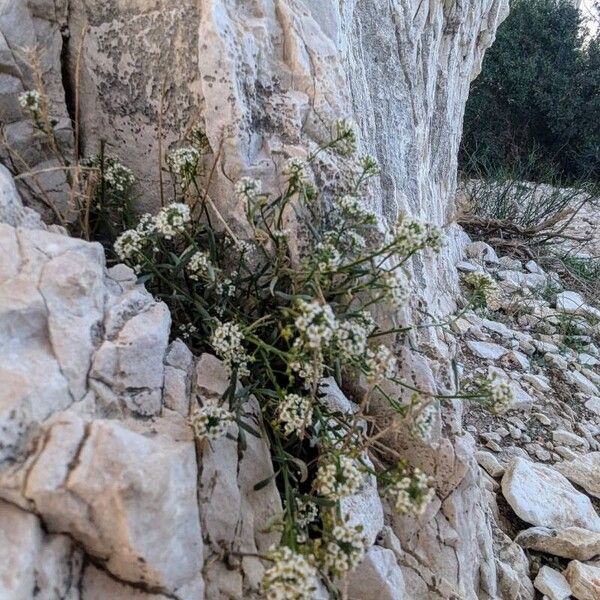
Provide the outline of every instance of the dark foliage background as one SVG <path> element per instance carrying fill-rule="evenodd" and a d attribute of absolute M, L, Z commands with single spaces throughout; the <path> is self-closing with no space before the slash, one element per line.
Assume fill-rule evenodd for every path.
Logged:
<path fill-rule="evenodd" d="M 567 0 L 511 0 L 511 13 L 499 29 L 496 41 L 486 54 L 480 76 L 474 81 L 465 114 L 463 141 L 460 154 L 461 169 L 468 175 L 489 175 L 501 168 L 516 170 L 527 179 L 542 180 L 557 177 L 567 183 L 582 179 L 600 181 L 600 37 L 597 26 L 594 35 L 584 35 L 581 13 Z"/>

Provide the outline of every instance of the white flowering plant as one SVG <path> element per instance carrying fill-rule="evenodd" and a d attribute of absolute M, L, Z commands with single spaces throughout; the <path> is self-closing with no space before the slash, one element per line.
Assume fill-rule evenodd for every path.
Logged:
<path fill-rule="evenodd" d="M 344 415 L 323 403 L 322 379 L 333 376 L 341 386 L 343 374 L 363 380 L 371 393 L 388 378 L 401 383 L 393 348 L 379 341 L 402 330 L 380 328 L 370 311 L 383 301 L 398 307 L 409 300 L 408 280 L 403 268 L 417 251 L 440 248 L 441 230 L 401 215 L 391 233 L 385 234 L 374 212 L 368 208 L 368 181 L 379 172 L 372 157 L 355 158 L 356 135 L 347 121 L 336 123 L 332 140 L 308 156 L 291 158 L 286 165 L 283 193 L 271 195 L 257 178 L 241 177 L 233 189 L 243 209 L 248 223 L 242 240 L 224 224 L 209 195 L 202 154 L 183 149 L 168 155 L 177 197 L 154 216 L 145 216 L 136 227 L 122 232 L 113 247 L 120 260 L 130 265 L 153 293 L 169 304 L 177 329 L 195 351 L 212 351 L 224 362 L 233 383 L 220 404 L 198 408 L 190 420 L 197 436 L 209 441 L 226 434 L 230 423 L 237 421 L 240 436 L 267 435 L 276 467 L 275 479 L 282 492 L 285 513 L 281 521 L 282 547 L 275 564 L 287 565 L 289 582 L 274 565 L 265 580 L 265 589 L 275 598 L 279 589 L 294 588 L 296 578 L 310 570 L 296 557 L 311 556 L 310 565 L 334 580 L 356 565 L 365 550 L 361 532 L 348 526 L 339 501 L 360 491 L 367 477 L 376 474 L 365 453 L 369 445 L 369 430 L 361 423 L 362 413 Z M 314 172 L 321 159 L 333 160 L 343 172 L 336 185 L 319 191 Z M 251 394 L 258 399 L 263 414 L 264 432 L 253 430 L 241 416 L 241 406 Z M 387 475 L 385 481 L 391 486 L 397 482 Z M 406 410 L 398 403 L 393 406 L 399 412 Z M 256 482 L 259 488 L 270 481 Z"/>
<path fill-rule="evenodd" d="M 183 144 L 165 156 L 173 183 L 170 198 L 155 215 L 146 214 L 132 221 L 131 201 L 134 182 L 132 172 L 103 150 L 84 164 L 94 181 L 82 210 L 89 238 L 114 241 L 112 250 L 117 259 L 131 266 L 151 292 L 170 306 L 175 332 L 196 352 L 211 351 L 223 361 L 231 382 L 222 398 L 194 408 L 188 422 L 201 444 L 210 444 L 222 437 L 236 435 L 243 450 L 248 435 L 267 437 L 276 469 L 273 478 L 255 483 L 258 490 L 274 479 L 282 495 L 284 512 L 279 523 L 282 544 L 266 557 L 271 563 L 262 582 L 266 598 L 293 600 L 310 599 L 317 577 L 326 583 L 332 598 L 338 597 L 335 582 L 359 563 L 367 547 L 360 527 L 351 526 L 341 507 L 344 499 L 361 491 L 368 478 L 376 477 L 401 513 L 422 514 L 435 493 L 426 475 L 402 462 L 376 472 L 367 453 L 382 448 L 367 412 L 369 396 L 377 392 L 402 417 L 414 417 L 414 402 L 407 406 L 383 391 L 387 380 L 416 391 L 400 379 L 393 342 L 408 329 L 378 325 L 373 308 L 385 302 L 390 314 L 409 300 L 410 289 L 405 267 L 416 253 L 440 248 L 441 230 L 401 214 L 387 234 L 369 205 L 369 182 L 380 170 L 371 156 L 356 157 L 357 139 L 353 125 L 344 119 L 333 126 L 331 139 L 308 155 L 289 159 L 282 170 L 284 180 L 279 193 L 270 193 L 258 178 L 241 176 L 232 189 L 247 221 L 234 233 L 210 196 L 211 176 L 219 156 L 213 156 L 213 168 L 208 168 L 212 151 L 200 127 L 192 127 Z M 325 402 L 323 379 L 332 376 L 342 388 L 345 380 L 353 380 L 365 392 L 355 413 L 344 413 Z M 415 421 L 415 433 L 425 440 L 437 413 L 433 402 L 421 402 Z M 262 414 L 260 425 L 249 425 L 243 408 L 252 395 L 258 401 Z M 44 101 L 35 95 L 22 98 L 24 107 L 34 115 Z M 332 166 L 339 171 L 333 182 L 319 179 Z"/>
<path fill-rule="evenodd" d="M 481 271 L 475 271 L 465 275 L 462 280 L 468 291 L 469 304 L 475 308 L 484 308 L 488 307 L 492 310 L 496 308 L 500 297 L 500 289 L 495 279 L 488 273 Z"/>
<path fill-rule="evenodd" d="M 99 153 L 86 158 L 81 161 L 81 165 L 85 168 L 84 177 L 89 187 L 84 209 L 81 211 L 87 222 L 85 228 L 89 237 L 102 242 L 107 246 L 112 245 L 119 234 L 124 230 L 132 226 L 135 222 L 133 207 L 133 196 L 135 179 L 131 170 L 120 162 L 116 157 L 108 155 L 105 150 L 105 144 L 101 142 Z"/>

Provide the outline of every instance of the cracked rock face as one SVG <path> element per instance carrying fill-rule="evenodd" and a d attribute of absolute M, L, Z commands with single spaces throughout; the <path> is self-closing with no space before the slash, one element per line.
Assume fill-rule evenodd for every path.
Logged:
<path fill-rule="evenodd" d="M 197 449 L 186 419 L 195 400 L 217 392 L 226 375 L 220 361 L 205 354 L 198 362 L 181 342 L 168 343 L 170 317 L 167 310 L 136 283 L 131 270 L 118 266 L 107 272 L 100 246 L 50 232 L 0 225 L 0 246 L 4 250 L 0 276 L 0 510 L 1 563 L 0 568 L 0 597 L 29 600 L 36 590 L 61 590 L 61 598 L 173 598 L 194 600 L 204 597 L 205 582 L 213 597 L 243 598 L 257 588 L 263 568 L 256 559 L 243 559 L 241 575 L 223 562 L 229 550 L 264 552 L 277 538 L 267 532 L 270 520 L 282 510 L 274 483 L 254 492 L 253 485 L 274 473 L 266 443 L 252 438 L 244 451 L 233 440 L 222 440 L 227 447 Z M 237 496 L 237 512 L 232 503 Z"/>

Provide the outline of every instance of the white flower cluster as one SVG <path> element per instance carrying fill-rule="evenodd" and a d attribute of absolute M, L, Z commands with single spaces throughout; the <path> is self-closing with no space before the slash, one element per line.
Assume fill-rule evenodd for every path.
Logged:
<path fill-rule="evenodd" d="M 412 514 L 418 516 L 424 513 L 428 505 L 434 497 L 435 493 L 434 489 L 430 486 L 430 478 L 418 468 L 415 468 L 412 475 L 405 475 L 392 484 L 388 490 L 389 494 L 394 497 L 395 510 L 400 514 Z"/>
<path fill-rule="evenodd" d="M 303 435 L 305 430 L 312 422 L 313 411 L 310 398 L 301 396 L 293 393 L 287 394 L 279 406 L 279 419 L 284 425 L 284 435 L 289 436 L 295 433 L 300 439 Z"/>
<path fill-rule="evenodd" d="M 368 336 L 370 332 L 368 324 L 359 319 L 350 319 L 339 322 L 335 334 L 335 339 L 336 347 L 340 352 L 342 358 L 348 360 L 353 360 L 361 358 L 365 353 L 367 346 Z"/>
<path fill-rule="evenodd" d="M 236 290 L 236 286 L 230 278 L 226 277 L 217 283 L 215 289 L 217 294 L 222 297 L 231 297 L 235 296 Z"/>
<path fill-rule="evenodd" d="M 18 96 L 18 101 L 21 107 L 29 112 L 34 115 L 40 112 L 41 107 L 42 97 L 40 92 L 36 90 L 30 90 L 22 93 Z"/>
<path fill-rule="evenodd" d="M 379 174 L 381 170 L 379 165 L 377 161 L 373 156 L 369 155 L 362 155 L 359 160 L 360 165 L 365 175 L 372 176 Z"/>
<path fill-rule="evenodd" d="M 336 122 L 335 127 L 336 130 L 335 135 L 335 140 L 333 147 L 340 155 L 347 156 L 352 154 L 356 151 L 357 143 L 356 129 L 354 123 L 346 119 L 341 119 Z"/>
<path fill-rule="evenodd" d="M 312 600 L 316 586 L 317 573 L 315 568 L 310 564 L 306 558 L 287 547 L 283 546 L 270 553 L 270 557 L 273 562 L 272 566 L 266 569 L 262 581 L 262 586 L 267 600 Z"/>
<path fill-rule="evenodd" d="M 355 223 L 366 224 L 374 224 L 377 220 L 375 213 L 363 207 L 355 196 L 348 195 L 344 195 L 337 201 L 344 214 L 352 219 Z"/>
<path fill-rule="evenodd" d="M 197 251 L 191 257 L 186 266 L 190 279 L 197 281 L 208 275 L 211 264 L 209 256 L 207 252 Z"/>
<path fill-rule="evenodd" d="M 427 441 L 431 436 L 433 424 L 435 418 L 437 414 L 437 409 L 434 403 L 429 403 L 420 409 L 418 413 L 415 416 L 412 425 L 413 430 L 416 435 L 425 441 Z"/>
<path fill-rule="evenodd" d="M 214 440 L 226 434 L 229 427 L 234 421 L 235 417 L 233 413 L 223 407 L 211 402 L 195 410 L 190 419 L 190 424 L 196 437 L 200 439 L 206 438 Z"/>
<path fill-rule="evenodd" d="M 248 364 L 250 358 L 242 346 L 244 336 L 238 324 L 233 322 L 227 322 L 216 327 L 210 339 L 210 343 L 217 355 L 223 359 L 227 368 L 231 372 L 236 366 L 238 376 L 241 377 L 249 375 Z"/>
<path fill-rule="evenodd" d="M 440 229 L 416 220 L 409 219 L 405 214 L 401 214 L 398 219 L 393 232 L 394 243 L 396 252 L 404 256 L 406 256 L 424 248 L 429 247 L 435 250 L 439 249 L 442 237 L 442 233 Z"/>
<path fill-rule="evenodd" d="M 391 351 L 384 345 L 379 345 L 375 351 L 367 349 L 365 364 L 367 376 L 370 383 L 377 383 L 384 379 L 391 379 L 395 377 L 397 370 L 397 360 Z"/>
<path fill-rule="evenodd" d="M 340 576 L 354 569 L 361 561 L 365 553 L 366 547 L 365 539 L 359 528 L 344 524 L 342 525 L 336 525 L 331 532 L 331 539 L 324 548 L 323 562 L 333 576 Z"/>
<path fill-rule="evenodd" d="M 319 510 L 317 504 L 311 501 L 298 498 L 296 498 L 296 515 L 295 520 L 297 525 L 302 528 L 305 528 L 316 520 L 319 515 Z"/>
<path fill-rule="evenodd" d="M 496 281 L 490 274 L 480 271 L 479 271 L 466 274 L 463 279 L 464 283 L 476 294 L 479 294 L 485 305 L 492 309 L 498 308 L 501 302 L 501 290 Z"/>
<path fill-rule="evenodd" d="M 316 300 L 309 302 L 301 300 L 298 303 L 299 314 L 295 320 L 295 325 L 301 336 L 302 341 L 302 345 L 314 350 L 321 350 L 329 344 L 333 338 L 337 324 L 332 308 L 328 304 L 322 305 Z"/>
<path fill-rule="evenodd" d="M 122 193 L 133 184 L 135 180 L 132 171 L 115 158 L 111 157 L 97 155 L 93 155 L 85 160 L 84 164 L 99 170 L 103 180 L 109 190 L 111 190 Z"/>
<path fill-rule="evenodd" d="M 121 261 L 138 265 L 143 254 L 143 251 L 148 241 L 145 235 L 136 230 L 131 229 L 125 231 L 115 240 L 113 248 L 115 252 Z"/>
<path fill-rule="evenodd" d="M 104 180 L 110 187 L 119 192 L 123 192 L 134 183 L 135 179 L 131 170 L 123 165 L 115 159 L 111 159 L 106 162 L 104 173 Z"/>
<path fill-rule="evenodd" d="M 198 330 L 196 326 L 190 323 L 186 324 L 181 324 L 178 328 L 182 338 L 185 340 L 189 339 L 192 335 L 196 333 Z"/>
<path fill-rule="evenodd" d="M 494 278 L 489 274 L 482 271 L 476 271 L 466 274 L 463 279 L 463 280 L 467 285 L 473 289 L 481 289 L 496 286 L 496 282 Z"/>
<path fill-rule="evenodd" d="M 262 188 L 262 183 L 260 180 L 248 177 L 243 177 L 235 184 L 235 192 L 240 199 L 254 200 L 261 194 Z"/>
<path fill-rule="evenodd" d="M 490 389 L 490 403 L 492 411 L 496 413 L 502 413 L 512 404 L 514 397 L 513 390 L 508 382 L 497 378 L 492 378 L 489 385 Z"/>
<path fill-rule="evenodd" d="M 320 272 L 334 271 L 339 267 L 341 260 L 341 256 L 335 245 L 329 242 L 321 242 L 316 246 L 314 258 L 312 258 L 316 263 L 317 267 Z"/>
<path fill-rule="evenodd" d="M 397 307 L 403 306 L 407 301 L 410 295 L 409 290 L 406 286 L 404 286 L 397 275 L 392 271 L 384 271 L 381 276 L 382 283 L 384 287 L 384 297 L 393 303 Z"/>
<path fill-rule="evenodd" d="M 286 166 L 284 170 L 284 174 L 290 179 L 296 180 L 300 182 L 306 181 L 307 177 L 306 170 L 306 164 L 304 160 L 298 157 L 294 157 L 287 160 Z"/>
<path fill-rule="evenodd" d="M 286 241 L 289 237 L 290 233 L 288 229 L 272 229 L 271 232 L 272 237 L 279 241 Z"/>
<path fill-rule="evenodd" d="M 332 500 L 338 500 L 344 497 L 355 494 L 360 488 L 363 483 L 364 478 L 354 459 L 344 455 L 340 455 L 329 462 L 320 464 L 315 479 L 315 488 L 320 495 Z"/>
<path fill-rule="evenodd" d="M 167 162 L 172 171 L 182 179 L 181 186 L 186 187 L 188 180 L 196 174 L 200 157 L 200 152 L 195 148 L 190 146 L 177 149 L 171 152 L 167 158 Z"/>
<path fill-rule="evenodd" d="M 172 203 L 159 211 L 154 220 L 155 230 L 167 239 L 171 239 L 177 235 L 184 232 L 191 219 L 190 209 L 188 205 L 181 203 Z"/>

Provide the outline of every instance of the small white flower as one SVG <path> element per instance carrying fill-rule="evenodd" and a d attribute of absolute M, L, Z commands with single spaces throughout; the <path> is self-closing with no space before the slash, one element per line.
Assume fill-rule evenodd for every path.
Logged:
<path fill-rule="evenodd" d="M 229 427 L 235 420 L 234 414 L 225 408 L 212 403 L 207 403 L 204 406 L 197 408 L 190 418 L 190 422 L 195 434 L 199 439 L 206 438 L 214 440 L 226 434 Z"/>
<path fill-rule="evenodd" d="M 295 325 L 299 332 L 304 345 L 313 350 L 319 350 L 324 348 L 332 339 L 334 335 L 336 326 L 336 320 L 333 311 L 329 305 L 322 305 L 316 300 L 309 302 L 302 300 L 298 302 L 298 307 L 300 312 L 295 321 Z"/>
<path fill-rule="evenodd" d="M 306 528 L 318 518 L 319 514 L 319 510 L 317 504 L 311 501 L 298 498 L 296 498 L 296 508 L 295 521 L 300 528 Z"/>
<path fill-rule="evenodd" d="M 243 177 L 235 184 L 235 192 L 240 199 L 244 200 L 244 199 L 252 201 L 260 195 L 262 190 L 262 183 L 260 180 L 248 177 Z"/>
<path fill-rule="evenodd" d="M 363 322 L 357 319 L 349 319 L 351 320 L 340 321 L 336 330 L 335 335 L 336 346 L 340 351 L 341 356 L 347 360 L 353 360 L 363 357 L 367 346 L 368 336 L 369 331 Z"/>
<path fill-rule="evenodd" d="M 399 276 L 392 271 L 386 271 L 381 274 L 381 279 L 384 289 L 384 297 L 393 303 L 398 308 L 404 305 L 408 300 L 410 293 L 409 289 L 401 283 Z"/>
<path fill-rule="evenodd" d="M 184 232 L 191 219 L 190 209 L 188 205 L 181 203 L 174 203 L 162 208 L 155 218 L 155 230 L 167 239 L 171 239 L 177 235 Z"/>
<path fill-rule="evenodd" d="M 314 260 L 316 261 L 317 267 L 321 272 L 334 271 L 340 265 L 341 259 L 340 253 L 332 243 L 322 242 L 317 245 L 315 252 L 315 256 Z"/>
<path fill-rule="evenodd" d="M 18 100 L 21 107 L 26 110 L 33 114 L 39 113 L 41 106 L 42 97 L 39 91 L 35 90 L 30 90 L 22 93 L 18 96 Z"/>
<path fill-rule="evenodd" d="M 338 500 L 344 497 L 353 495 L 359 490 L 363 483 L 364 478 L 362 473 L 359 469 L 355 460 L 345 455 L 333 458 L 330 462 L 320 464 L 315 479 L 315 488 L 320 495 L 332 500 Z"/>
<path fill-rule="evenodd" d="M 422 515 L 433 498 L 435 494 L 434 489 L 430 487 L 430 478 L 418 468 L 415 468 L 412 475 L 406 475 L 401 477 L 388 489 L 388 493 L 394 498 L 395 510 L 400 514 L 412 514 L 418 516 Z"/>
<path fill-rule="evenodd" d="M 197 251 L 192 256 L 186 266 L 190 279 L 198 281 L 202 278 L 207 276 L 211 267 L 211 264 L 209 256 L 207 252 Z"/>
<path fill-rule="evenodd" d="M 311 424 L 313 412 L 312 405 L 310 399 L 293 393 L 287 394 L 278 407 L 279 419 L 284 425 L 284 435 L 289 436 L 296 432 L 297 437 L 302 437 L 306 428 Z"/>
<path fill-rule="evenodd" d="M 345 215 L 351 218 L 356 222 L 363 224 L 374 224 L 377 220 L 375 213 L 363 207 L 355 196 L 343 195 L 338 201 L 340 207 Z"/>
<path fill-rule="evenodd" d="M 249 375 L 249 371 L 247 367 L 250 358 L 242 346 L 244 336 L 238 324 L 233 322 L 229 322 L 220 325 L 215 329 L 210 339 L 210 343 L 217 355 L 223 359 L 226 366 L 230 372 L 237 367 L 237 374 L 241 377 Z"/>
<path fill-rule="evenodd" d="M 197 327 L 194 325 L 189 323 L 187 324 L 183 324 L 179 325 L 178 329 L 180 333 L 182 338 L 185 340 L 189 339 L 190 337 L 198 331 Z"/>
<path fill-rule="evenodd" d="M 182 187 L 186 187 L 190 179 L 196 174 L 200 158 L 200 152 L 195 148 L 190 146 L 190 147 L 179 148 L 171 152 L 167 158 L 167 161 L 172 171 L 182 179 L 181 183 Z"/>
<path fill-rule="evenodd" d="M 323 561 L 324 565 L 332 575 L 339 577 L 352 570 L 361 562 L 366 550 L 366 542 L 362 533 L 358 528 L 344 524 L 342 525 L 336 525 L 331 532 L 331 539 L 324 548 Z"/>
<path fill-rule="evenodd" d="M 215 289 L 218 295 L 224 297 L 234 297 L 236 292 L 236 286 L 230 278 L 224 278 L 222 281 L 218 281 Z"/>
<path fill-rule="evenodd" d="M 376 383 L 384 379 L 391 379 L 395 377 L 397 370 L 397 360 L 390 350 L 385 345 L 379 345 L 376 351 L 367 350 L 365 363 L 368 380 L 372 383 Z"/>
<path fill-rule="evenodd" d="M 148 235 L 154 233 L 156 230 L 156 220 L 154 216 L 149 213 L 144 213 L 140 218 L 136 227 L 137 232 L 143 235 Z"/>
<path fill-rule="evenodd" d="M 410 220 L 403 212 L 399 217 L 393 232 L 395 247 L 396 251 L 401 255 L 406 256 L 427 247 L 438 250 L 441 244 L 442 234 L 440 229 L 416 220 Z"/>
<path fill-rule="evenodd" d="M 262 581 L 262 586 L 265 593 L 266 600 L 312 600 L 316 587 L 317 573 L 315 568 L 301 555 L 294 552 L 288 547 L 283 546 L 270 552 L 270 557 L 274 564 L 266 569 Z"/>

